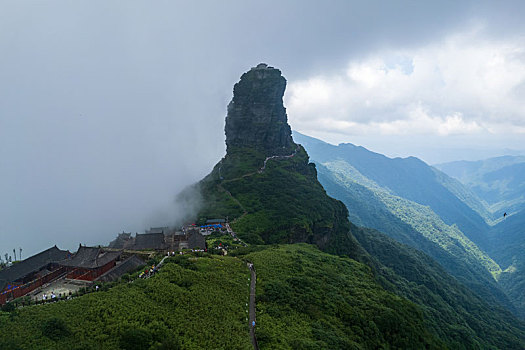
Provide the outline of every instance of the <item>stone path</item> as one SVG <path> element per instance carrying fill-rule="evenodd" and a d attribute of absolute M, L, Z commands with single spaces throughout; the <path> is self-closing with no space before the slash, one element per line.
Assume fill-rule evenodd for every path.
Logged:
<path fill-rule="evenodd" d="M 268 160 L 275 159 L 282 159 L 291 158 L 295 156 L 299 148 L 299 145 L 297 145 L 297 146 L 293 153 L 289 155 L 283 156 L 276 156 L 278 155 L 267 157 L 265 160 L 262 168 L 260 169 L 259 169 L 258 173 L 260 173 L 264 172 Z"/>
<path fill-rule="evenodd" d="M 255 350 L 259 350 L 255 334 L 255 329 L 252 325 L 256 320 L 256 305 L 255 301 L 256 281 L 256 273 L 253 264 L 247 263 L 251 273 L 250 294 L 249 303 L 249 320 L 250 334 L 251 340 Z"/>
<path fill-rule="evenodd" d="M 240 207 L 243 212 L 241 216 L 235 219 L 234 222 L 238 220 L 247 215 L 247 211 L 243 205 L 226 189 L 222 185 L 222 184 L 236 181 L 240 179 L 252 176 L 259 173 L 263 173 L 266 167 L 268 160 L 275 159 L 285 159 L 294 157 L 299 149 L 300 145 L 297 146 L 293 153 L 289 155 L 284 156 L 280 156 L 276 155 L 267 157 L 264 162 L 262 167 L 257 171 L 248 173 L 233 179 L 224 180 L 220 174 L 222 164 L 219 168 L 219 176 L 222 181 L 217 185 L 220 191 L 224 192 L 235 201 L 236 204 Z"/>

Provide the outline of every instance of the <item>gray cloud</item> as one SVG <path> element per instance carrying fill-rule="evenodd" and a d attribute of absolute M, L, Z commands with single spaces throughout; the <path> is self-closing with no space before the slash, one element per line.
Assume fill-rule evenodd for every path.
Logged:
<path fill-rule="evenodd" d="M 349 60 L 361 58 L 380 49 L 412 48 L 436 40 L 478 21 L 486 23 L 486 35 L 505 36 L 508 32 L 523 33 L 522 2 L 456 2 L 374 1 L 370 2 L 332 1 L 327 2 L 275 1 L 261 2 L 239 0 L 227 2 L 209 1 L 176 2 L 172 1 L 138 2 L 78 1 L 0 1 L 0 166 L 0 253 L 22 246 L 26 255 L 56 243 L 61 247 L 74 249 L 79 242 L 93 244 L 107 242 L 120 230 L 138 230 L 171 221 L 177 208 L 172 206 L 173 198 L 178 191 L 203 176 L 224 153 L 223 123 L 232 87 L 243 71 L 262 61 L 280 68 L 290 82 L 345 69 Z"/>

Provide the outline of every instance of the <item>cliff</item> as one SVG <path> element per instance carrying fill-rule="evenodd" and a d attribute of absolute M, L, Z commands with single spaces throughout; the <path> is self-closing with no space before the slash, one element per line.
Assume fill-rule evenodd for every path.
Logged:
<path fill-rule="evenodd" d="M 303 147 L 294 143 L 283 102 L 286 81 L 279 70 L 263 63 L 241 75 L 240 81 L 234 86 L 233 100 L 229 103 L 225 129 L 227 153 L 208 176 L 197 185 L 203 200 L 203 207 L 198 215 L 199 219 L 218 217 L 228 218 L 233 228 L 241 238 L 250 243 L 262 244 L 306 242 L 315 244 L 327 251 L 337 251 L 344 247 L 344 251 L 354 258 L 360 258 L 362 252 L 350 232 L 350 224 L 347 218 L 348 212 L 343 203 L 328 196 L 317 179 L 317 171 Z"/>
<path fill-rule="evenodd" d="M 281 75 L 281 71 L 262 63 L 242 75 L 240 81 L 235 85 L 233 98 L 229 105 L 225 128 L 227 153 L 231 153 L 236 148 L 250 147 L 262 152 L 267 156 L 289 154 L 293 149 L 293 143 L 290 127 L 287 122 L 286 110 L 283 105 L 283 96 L 286 86 L 286 79 Z"/>

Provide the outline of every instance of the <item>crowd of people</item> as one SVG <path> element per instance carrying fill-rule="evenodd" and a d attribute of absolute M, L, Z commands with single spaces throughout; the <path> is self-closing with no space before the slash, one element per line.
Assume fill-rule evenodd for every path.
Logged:
<path fill-rule="evenodd" d="M 153 265 L 149 268 L 146 268 L 145 270 L 140 273 L 138 277 L 144 279 L 150 278 L 152 276 L 157 272 L 158 268 L 158 266 Z"/>
<path fill-rule="evenodd" d="M 47 301 L 54 302 L 65 298 L 67 299 L 71 299 L 72 297 L 72 293 L 70 290 L 69 293 L 58 293 L 58 295 L 53 291 L 52 290 L 51 294 L 44 293 L 42 296 L 42 301 L 45 302 L 49 302 Z"/>

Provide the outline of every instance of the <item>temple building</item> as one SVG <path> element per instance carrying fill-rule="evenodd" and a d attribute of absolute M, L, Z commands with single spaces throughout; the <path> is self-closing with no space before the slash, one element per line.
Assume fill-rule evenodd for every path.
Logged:
<path fill-rule="evenodd" d="M 41 286 L 57 278 L 65 273 L 67 270 L 58 263 L 72 254 L 68 251 L 59 249 L 55 246 L 41 252 L 24 260 L 15 263 L 11 266 L 0 270 L 0 305 L 4 304 L 8 301 L 23 296 Z"/>
<path fill-rule="evenodd" d="M 110 249 L 122 249 L 128 251 L 176 251 L 184 249 L 206 249 L 206 241 L 204 235 L 200 232 L 198 227 L 188 226 L 179 231 L 168 227 L 161 227 L 151 228 L 142 234 L 136 233 L 135 238 L 129 233 L 123 232 L 118 234 L 117 238 L 108 244 Z M 225 221 L 221 219 L 212 220 L 213 224 L 207 225 L 216 228 L 223 227 L 222 223 Z"/>
<path fill-rule="evenodd" d="M 60 265 L 67 269 L 67 273 L 66 278 L 90 281 L 94 280 L 101 275 L 115 267 L 117 261 L 120 257 L 121 253 L 120 251 L 105 251 L 99 247 L 88 247 L 80 245 L 78 250 L 72 258 L 67 260 L 61 261 Z"/>

